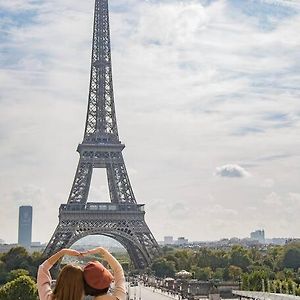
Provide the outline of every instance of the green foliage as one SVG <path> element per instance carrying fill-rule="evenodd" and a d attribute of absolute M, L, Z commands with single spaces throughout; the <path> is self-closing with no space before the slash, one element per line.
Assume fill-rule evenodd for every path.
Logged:
<path fill-rule="evenodd" d="M 233 265 L 239 267 L 244 270 L 245 272 L 251 263 L 251 259 L 250 261 L 248 250 L 243 247 L 239 245 L 236 245 L 232 247 L 230 255 L 230 265 Z"/>
<path fill-rule="evenodd" d="M 283 255 L 282 264 L 284 268 L 291 268 L 295 270 L 298 270 L 296 269 L 300 268 L 300 244 L 293 244 L 288 247 L 285 250 Z"/>
<path fill-rule="evenodd" d="M 266 292 L 269 288 L 272 292 L 284 292 L 300 294 L 300 243 L 294 243 L 283 246 L 269 246 L 266 248 L 261 248 L 255 247 L 251 248 L 247 248 L 237 245 L 228 250 L 204 248 L 190 249 L 179 249 L 168 247 L 164 247 L 161 252 L 161 256 L 154 261 L 151 267 L 152 272 L 157 276 L 162 277 L 169 276 L 173 277 L 174 273 L 184 269 L 192 273 L 194 278 L 200 280 L 232 281 L 237 283 L 239 282 L 242 289 L 261 291 L 264 285 Z"/>
<path fill-rule="evenodd" d="M 239 267 L 234 265 L 230 265 L 228 269 L 229 273 L 229 277 L 234 281 L 238 281 L 238 280 L 240 277 L 242 273 L 242 269 Z"/>
<path fill-rule="evenodd" d="M 35 252 L 31 255 L 27 252 L 25 248 L 19 247 L 10 249 L 7 253 L 2 254 L 0 257 L 0 285 L 12 280 L 21 275 L 29 275 L 33 277 L 36 277 L 38 267 L 41 263 L 43 259 L 41 252 Z M 21 269 L 24 271 L 17 271 Z"/>
<path fill-rule="evenodd" d="M 195 259 L 195 263 L 200 267 L 204 268 L 205 267 L 211 267 L 214 271 L 218 268 L 225 268 L 228 264 L 228 256 L 226 252 L 222 250 L 213 250 L 205 248 L 201 248 L 198 252 L 194 254 Z"/>
<path fill-rule="evenodd" d="M 23 275 L 14 280 L 7 283 L 3 286 L 0 289 L 0 300 L 16 300 L 20 299 L 32 300 L 36 300 L 38 299 L 37 292 L 37 288 L 35 283 L 29 276 Z"/>
<path fill-rule="evenodd" d="M 194 275 L 194 278 L 199 280 L 206 281 L 211 279 L 213 273 L 211 268 L 209 267 L 202 268 L 194 266 L 191 270 Z"/>
<path fill-rule="evenodd" d="M 11 270 L 7 275 L 7 281 L 12 281 L 21 276 L 25 276 L 23 275 L 29 276 L 29 271 L 27 270 L 21 269 L 17 269 L 15 270 Z"/>
<path fill-rule="evenodd" d="M 5 264 L 6 266 L 6 270 L 9 271 L 16 269 L 24 269 L 28 270 L 29 266 L 29 255 L 25 248 L 21 247 L 17 247 L 10 249 L 8 252 L 3 255 L 2 260 Z"/>
<path fill-rule="evenodd" d="M 5 266 L 5 263 L 1 261 L 0 262 L 0 285 L 6 282 L 6 278 L 7 274 Z"/>
<path fill-rule="evenodd" d="M 245 273 L 243 275 L 242 273 L 241 280 L 241 289 L 244 290 L 250 290 L 249 275 L 250 274 Z"/>
<path fill-rule="evenodd" d="M 169 261 L 163 258 L 161 258 L 154 260 L 154 262 L 152 263 L 152 267 L 151 267 L 154 272 L 155 276 L 162 277 L 174 277 L 175 273 L 175 267 L 174 262 Z"/>
<path fill-rule="evenodd" d="M 224 272 L 225 274 L 224 270 L 226 269 L 222 268 L 215 268 L 217 269 L 213 272 L 212 277 L 212 279 L 219 281 L 222 281 L 224 277 Z"/>
<path fill-rule="evenodd" d="M 175 265 L 177 270 L 187 270 L 191 268 L 191 259 L 192 252 L 189 250 L 184 249 L 182 250 L 183 249 L 176 251 L 175 255 Z"/>
<path fill-rule="evenodd" d="M 262 271 L 255 271 L 251 273 L 250 273 L 248 278 L 249 284 L 249 290 L 256 291 L 262 291 L 263 289 L 263 282 L 267 283 L 267 276 L 266 272 Z"/>

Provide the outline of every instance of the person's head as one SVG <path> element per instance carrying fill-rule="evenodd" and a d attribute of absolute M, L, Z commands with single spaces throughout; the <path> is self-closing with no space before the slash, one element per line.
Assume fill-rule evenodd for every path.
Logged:
<path fill-rule="evenodd" d="M 106 294 L 108 291 L 111 283 L 113 279 L 113 276 L 100 262 L 96 261 L 92 261 L 94 262 L 90 262 L 84 267 L 83 272 L 84 286 L 85 294 L 87 295 L 94 296 L 98 296 Z"/>
<path fill-rule="evenodd" d="M 65 265 L 60 272 L 57 280 L 55 288 L 53 292 L 54 298 L 56 300 L 82 300 L 84 295 L 84 291 L 83 272 L 81 268 L 76 266 L 70 265 Z"/>

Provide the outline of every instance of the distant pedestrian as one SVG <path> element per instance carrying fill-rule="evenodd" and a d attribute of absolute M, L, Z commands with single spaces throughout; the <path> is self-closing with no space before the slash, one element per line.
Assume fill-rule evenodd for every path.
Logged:
<path fill-rule="evenodd" d="M 51 289 L 51 285 L 52 279 L 49 271 L 56 262 L 65 255 L 72 256 L 79 256 L 82 254 L 76 250 L 68 249 L 62 249 L 53 255 L 48 259 L 41 264 L 38 271 L 37 280 L 38 291 L 40 300 L 82 300 L 84 296 L 83 272 L 80 267 L 74 266 L 69 264 L 63 267 L 58 276 L 55 287 L 53 291 Z"/>

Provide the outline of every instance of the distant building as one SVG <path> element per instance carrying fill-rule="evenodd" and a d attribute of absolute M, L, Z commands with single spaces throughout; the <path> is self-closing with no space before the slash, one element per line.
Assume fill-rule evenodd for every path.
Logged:
<path fill-rule="evenodd" d="M 18 244 L 1 244 L 0 247 L 0 253 L 5 253 L 12 249 L 13 248 L 18 247 Z"/>
<path fill-rule="evenodd" d="M 286 240 L 286 244 L 295 243 L 295 242 L 298 243 L 300 242 L 300 238 L 289 238 Z"/>
<path fill-rule="evenodd" d="M 32 233 L 32 206 L 20 206 L 19 209 L 19 221 L 18 240 L 18 244 L 27 248 L 31 247 Z"/>
<path fill-rule="evenodd" d="M 177 241 L 176 242 L 177 245 L 187 245 L 188 243 L 188 239 L 187 239 L 184 237 L 178 237 Z"/>
<path fill-rule="evenodd" d="M 173 236 L 165 236 L 164 239 L 164 245 L 170 245 L 174 244 Z"/>
<path fill-rule="evenodd" d="M 288 239 L 286 238 L 273 238 L 271 239 L 266 239 L 266 243 L 268 244 L 279 245 L 284 245 L 286 244 Z"/>
<path fill-rule="evenodd" d="M 40 242 L 32 242 L 31 245 L 31 247 L 27 249 L 29 253 L 37 252 L 41 252 L 44 251 L 45 247 L 46 249 L 47 244 L 43 243 L 43 244 Z"/>
<path fill-rule="evenodd" d="M 264 242 L 265 244 L 265 233 L 263 229 L 261 230 L 257 230 L 253 232 L 250 233 L 250 239 L 253 240 L 258 241 L 258 242 L 263 244 Z"/>

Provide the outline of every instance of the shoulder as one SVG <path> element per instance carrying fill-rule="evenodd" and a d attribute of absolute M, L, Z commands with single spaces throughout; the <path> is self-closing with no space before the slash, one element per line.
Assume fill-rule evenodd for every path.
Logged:
<path fill-rule="evenodd" d="M 120 300 L 115 296 L 110 294 L 106 294 L 106 295 L 99 296 L 94 298 L 94 300 Z M 123 300 L 122 298 L 121 300 Z"/>

